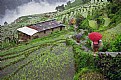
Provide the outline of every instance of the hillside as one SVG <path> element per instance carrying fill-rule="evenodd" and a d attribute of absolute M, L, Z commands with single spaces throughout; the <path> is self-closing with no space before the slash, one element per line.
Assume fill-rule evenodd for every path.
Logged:
<path fill-rule="evenodd" d="M 3 80 L 58 80 L 111 80 L 119 80 L 121 77 L 121 67 L 120 63 L 121 59 L 121 53 L 117 53 L 121 51 L 121 22 L 120 17 L 121 7 L 119 4 L 115 4 L 115 2 L 109 3 L 111 2 L 97 2 L 93 3 L 89 2 L 89 3 L 81 5 L 78 5 L 74 7 L 67 7 L 70 9 L 67 9 L 61 12 L 57 12 L 41 14 L 37 14 L 33 15 L 23 16 L 14 21 L 13 23 L 0 27 L 2 32 L 1 39 L 2 37 L 1 44 L 2 45 L 0 48 L 1 49 L 0 56 L 1 61 L 0 64 L 0 79 Z M 65 30 L 53 32 L 47 36 L 45 36 L 41 38 L 34 39 L 27 42 L 18 43 L 18 36 L 17 29 L 21 27 L 29 25 L 38 23 L 46 20 L 53 19 L 53 18 L 67 26 L 66 27 Z M 93 31 L 100 32 L 103 36 L 103 38 L 102 38 L 104 46 L 98 51 L 101 52 L 105 52 L 102 54 L 98 54 L 95 58 L 93 55 L 93 51 L 91 47 L 91 42 L 88 37 L 89 32 L 95 32 Z M 81 32 L 82 36 L 80 39 L 80 43 L 76 43 L 76 37 L 74 36 Z M 75 20 L 74 25 L 70 25 L 70 21 L 73 17 Z M 116 8 L 117 12 L 113 13 L 111 9 Z M 118 52 L 113 54 L 113 57 L 111 52 Z M 78 26 L 75 30 L 75 25 Z M 75 5 L 76 1 L 72 4 Z M 105 53 L 108 52 L 110 53 Z"/>

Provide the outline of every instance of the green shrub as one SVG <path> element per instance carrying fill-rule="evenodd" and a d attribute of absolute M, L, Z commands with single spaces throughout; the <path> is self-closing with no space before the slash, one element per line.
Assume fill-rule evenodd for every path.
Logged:
<path fill-rule="evenodd" d="M 92 53 L 88 53 L 82 50 L 81 51 L 81 46 L 75 45 L 74 44 L 73 48 L 75 60 L 75 64 L 77 72 L 81 70 L 81 69 L 86 67 L 90 69 L 93 69 L 94 67 L 94 59 L 92 55 L 90 54 Z"/>
<path fill-rule="evenodd" d="M 74 25 L 70 25 L 69 28 L 70 31 L 74 31 Z"/>
<path fill-rule="evenodd" d="M 90 32 L 94 31 L 94 29 L 93 29 L 89 26 L 89 22 L 88 19 L 84 19 L 80 24 L 79 29 L 86 29 Z"/>
<path fill-rule="evenodd" d="M 74 45 L 75 44 L 74 40 L 67 38 L 66 41 L 66 45 Z"/>
<path fill-rule="evenodd" d="M 112 57 L 109 55 L 102 54 L 100 58 L 98 58 L 97 62 L 98 64 L 97 65 L 100 70 L 101 74 L 102 72 L 104 76 L 105 74 L 106 78 L 108 78 L 110 80 L 120 80 L 121 78 L 121 64 L 120 66 L 121 58 L 121 54 L 119 54 L 115 57 Z"/>
<path fill-rule="evenodd" d="M 81 71 L 74 76 L 74 80 L 79 80 L 80 76 L 84 74 L 85 73 L 92 71 L 91 69 L 86 68 L 82 68 Z"/>
<path fill-rule="evenodd" d="M 114 40 L 110 40 L 110 42 L 105 42 L 104 40 L 103 45 L 104 45 L 102 49 L 100 50 L 104 52 L 106 51 L 113 52 L 120 52 L 121 50 L 121 35 L 118 35 Z"/>
<path fill-rule="evenodd" d="M 114 41 L 110 43 L 110 49 L 109 47 L 108 51 L 116 52 L 120 52 L 121 50 L 121 35 L 119 35 Z"/>

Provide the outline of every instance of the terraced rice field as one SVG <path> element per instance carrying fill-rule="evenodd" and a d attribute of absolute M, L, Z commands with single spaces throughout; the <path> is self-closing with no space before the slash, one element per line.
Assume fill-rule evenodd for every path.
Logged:
<path fill-rule="evenodd" d="M 67 33 L 66 36 L 64 31 L 64 34 L 63 34 L 58 37 L 57 35 L 49 38 L 44 38 L 45 41 L 41 40 L 43 39 L 38 39 L 33 41 L 29 41 L 32 43 L 25 45 L 21 45 L 15 48 L 12 48 L 8 50 L 4 51 L 1 52 L 0 56 L 2 57 L 2 61 L 0 65 L 0 79 L 3 80 L 24 80 L 22 79 L 29 80 L 58 80 L 73 80 L 73 77 L 75 73 L 74 64 L 74 59 L 73 54 L 72 47 L 66 46 L 65 41 L 66 37 L 68 37 L 68 35 L 74 34 L 70 32 L 65 32 Z"/>
<path fill-rule="evenodd" d="M 61 80 L 73 80 L 73 77 L 75 72 L 74 65 L 74 61 L 73 52 L 71 47 L 68 47 L 64 44 L 66 43 L 60 43 L 60 44 L 54 47 L 52 48 L 54 49 L 49 49 L 53 46 L 44 47 L 39 49 L 35 51 L 34 51 L 28 55 L 27 56 L 23 55 L 25 57 L 20 57 L 20 61 L 16 60 L 19 58 L 15 57 L 17 58 L 8 59 L 4 61 L 2 61 L 2 66 L 6 66 L 8 64 L 11 64 L 8 66 L 3 69 L 2 70 L 0 73 L 2 78 L 0 79 L 5 80 L 5 79 L 14 80 L 24 80 L 22 79 L 29 80 L 58 80 L 56 79 Z M 12 64 L 10 63 L 13 62 L 12 60 L 16 61 L 16 63 L 12 63 Z M 4 63 L 5 62 L 7 63 Z"/>

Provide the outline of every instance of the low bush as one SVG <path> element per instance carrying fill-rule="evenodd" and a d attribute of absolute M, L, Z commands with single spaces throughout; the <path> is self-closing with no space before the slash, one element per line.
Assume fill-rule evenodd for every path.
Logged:
<path fill-rule="evenodd" d="M 90 69 L 94 69 L 95 68 L 94 64 L 95 66 L 94 62 L 94 59 L 92 55 L 90 54 L 92 53 L 88 53 L 82 50 L 81 51 L 81 46 L 75 45 L 74 44 L 73 49 L 75 60 L 75 67 L 77 72 L 81 71 L 81 69 L 86 67 Z"/>
<path fill-rule="evenodd" d="M 121 35 L 117 36 L 117 37 L 114 41 L 110 43 L 110 47 L 109 47 L 108 51 L 113 52 L 120 52 L 121 50 Z"/>
<path fill-rule="evenodd" d="M 97 66 L 99 70 L 100 68 L 100 72 L 104 74 L 102 75 L 106 76 L 104 77 L 110 80 L 120 80 L 121 78 L 121 64 L 120 66 L 121 58 L 121 54 L 119 54 L 115 57 L 110 57 L 112 56 L 108 54 L 108 55 L 103 54 L 99 56 L 101 57 L 99 59 L 98 57 L 97 64 L 98 62 Z"/>

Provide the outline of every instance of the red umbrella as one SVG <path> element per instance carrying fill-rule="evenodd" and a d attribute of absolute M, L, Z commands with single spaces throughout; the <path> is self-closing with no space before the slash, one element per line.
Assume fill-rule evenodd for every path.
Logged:
<path fill-rule="evenodd" d="M 102 37 L 103 36 L 99 33 L 97 32 L 93 32 L 88 35 L 89 39 L 93 41 L 97 41 L 101 39 Z"/>

